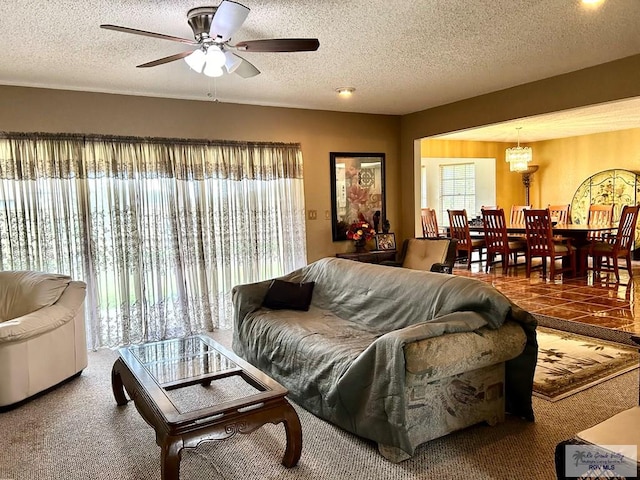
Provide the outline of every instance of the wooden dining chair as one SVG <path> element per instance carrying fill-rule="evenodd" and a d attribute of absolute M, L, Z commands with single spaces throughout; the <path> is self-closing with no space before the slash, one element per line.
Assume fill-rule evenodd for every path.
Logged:
<path fill-rule="evenodd" d="M 421 216 L 423 235 L 424 238 L 440 238 L 444 237 L 439 230 L 437 219 L 436 210 L 429 208 L 422 208 L 421 211 Z"/>
<path fill-rule="evenodd" d="M 512 205 L 510 215 L 510 225 L 524 225 L 524 210 L 531 209 L 531 205 Z M 525 240 L 526 236 L 525 234 L 515 233 L 517 234 L 510 234 L 509 236 L 510 240 L 514 241 L 521 240 Z"/>
<path fill-rule="evenodd" d="M 555 218 L 557 223 L 562 224 L 566 224 L 570 223 L 570 203 L 565 205 L 550 205 L 547 207 L 549 211 L 551 219 Z"/>
<path fill-rule="evenodd" d="M 553 237 L 552 228 L 549 211 L 548 209 L 526 209 L 524 213 L 527 246 L 526 261 L 526 277 L 530 277 L 532 266 L 532 258 L 541 256 L 542 262 L 543 277 L 546 277 L 546 266 L 547 258 L 550 258 L 550 280 L 554 279 L 556 274 L 570 271 L 574 277 L 576 273 L 576 248 L 572 246 L 570 238 L 563 238 L 561 243 Z M 558 270 L 555 265 L 557 257 L 564 260 L 565 256 L 569 261 L 569 266 L 563 266 Z"/>
<path fill-rule="evenodd" d="M 587 220 L 587 224 L 601 226 L 611 225 L 613 221 L 613 210 L 614 206 L 613 204 L 607 205 L 597 205 L 593 204 L 589 206 Z M 608 235 L 601 232 L 591 232 L 588 236 L 588 240 L 601 240 Z"/>
<path fill-rule="evenodd" d="M 511 209 L 510 218 L 510 224 L 515 225 L 513 224 L 523 225 L 525 222 L 524 215 L 524 211 L 531 209 L 531 205 L 512 205 Z"/>
<path fill-rule="evenodd" d="M 467 269 L 470 270 L 471 266 L 471 260 L 473 251 L 479 252 L 480 261 L 482 261 L 482 254 L 485 247 L 485 240 L 478 238 L 472 238 L 470 233 L 466 209 L 461 210 L 447 210 L 449 218 L 450 230 L 450 237 L 457 240 L 456 247 L 456 257 L 461 258 L 460 252 L 465 252 L 467 260 Z"/>
<path fill-rule="evenodd" d="M 619 282 L 619 265 L 618 258 L 626 258 L 626 269 L 631 279 L 632 275 L 631 256 L 632 246 L 635 239 L 637 218 L 640 206 L 635 206 L 624 206 L 620 218 L 616 235 L 610 237 L 592 241 L 588 248 L 588 255 L 592 257 L 592 269 L 595 275 L 599 275 L 603 272 L 613 272 L 617 281 Z"/>
<path fill-rule="evenodd" d="M 517 253 L 526 253 L 526 242 L 523 240 L 510 240 L 507 232 L 505 216 L 503 209 L 482 209 L 482 216 L 486 247 L 486 260 L 485 271 L 488 272 L 490 264 L 494 263 L 496 255 L 500 255 L 500 260 L 502 264 L 502 270 L 503 274 L 507 275 L 510 265 L 510 259 L 513 255 L 513 263 L 517 266 Z"/>

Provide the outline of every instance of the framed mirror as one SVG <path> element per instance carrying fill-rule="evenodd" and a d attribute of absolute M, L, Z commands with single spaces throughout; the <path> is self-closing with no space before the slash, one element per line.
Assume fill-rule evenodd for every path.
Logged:
<path fill-rule="evenodd" d="M 332 231 L 333 241 L 347 240 L 346 231 L 353 222 L 364 219 L 372 225 L 378 232 L 382 231 L 382 223 L 386 217 L 385 202 L 385 153 L 358 153 L 330 152 Z"/>

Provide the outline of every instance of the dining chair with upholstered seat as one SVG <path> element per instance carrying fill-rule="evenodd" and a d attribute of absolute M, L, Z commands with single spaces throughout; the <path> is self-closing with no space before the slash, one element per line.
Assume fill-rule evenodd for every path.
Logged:
<path fill-rule="evenodd" d="M 624 206 L 620 218 L 616 235 L 592 241 L 588 247 L 588 255 L 592 257 L 592 269 L 595 275 L 599 275 L 603 272 L 613 272 L 617 281 L 620 282 L 618 258 L 625 258 L 626 262 L 626 268 L 630 278 L 632 277 L 631 254 L 633 244 L 635 239 L 637 218 L 640 206 Z"/>
<path fill-rule="evenodd" d="M 587 221 L 588 225 L 602 226 L 611 225 L 613 221 L 613 210 L 614 206 L 613 204 L 607 205 L 597 205 L 593 204 L 589 206 Z M 601 232 L 591 232 L 588 236 L 588 240 L 599 240 L 603 239 L 603 233 Z M 609 236 L 606 233 L 604 236 Z"/>
<path fill-rule="evenodd" d="M 479 251 L 480 262 L 482 259 L 482 254 L 485 247 L 485 240 L 482 238 L 475 238 L 471 237 L 466 209 L 460 210 L 447 210 L 449 218 L 450 230 L 450 237 L 457 240 L 456 247 L 456 257 L 461 258 L 460 252 L 465 252 L 467 260 L 467 268 L 469 271 L 471 267 L 472 255 L 473 251 Z"/>
<path fill-rule="evenodd" d="M 423 234 L 423 238 L 441 238 L 445 236 L 440 233 L 439 229 L 436 212 L 434 209 L 428 208 L 422 208 L 421 211 L 421 218 Z"/>
<path fill-rule="evenodd" d="M 530 277 L 532 266 L 532 259 L 535 257 L 541 257 L 543 274 L 546 278 L 546 266 L 547 258 L 550 258 L 550 280 L 553 280 L 557 273 L 571 272 L 574 277 L 576 273 L 576 248 L 572 246 L 570 238 L 563 238 L 561 242 L 553 236 L 550 214 L 548 209 L 526 209 L 524 213 L 527 248 L 526 259 L 526 277 Z M 569 266 L 563 266 L 559 269 L 556 268 L 555 263 L 557 258 L 565 259 L 565 256 L 569 261 Z"/>
<path fill-rule="evenodd" d="M 509 221 L 510 225 L 524 225 L 524 210 L 531 209 L 531 205 L 512 205 L 510 213 L 510 217 Z M 518 233 L 516 234 L 510 234 L 509 237 L 511 241 L 522 240 L 526 238 L 525 234 Z"/>
<path fill-rule="evenodd" d="M 510 224 L 515 225 L 524 225 L 525 222 L 524 217 L 524 211 L 532 208 L 531 205 L 512 205 L 510 215 Z"/>
<path fill-rule="evenodd" d="M 483 227 L 485 236 L 487 261 L 484 270 L 488 272 L 490 264 L 494 263 L 496 255 L 500 255 L 501 259 L 503 275 L 507 275 L 510 265 L 510 257 L 513 256 L 513 263 L 517 266 L 517 254 L 521 252 L 526 254 L 526 241 L 519 239 L 514 240 L 509 238 L 507 232 L 505 216 L 503 209 L 482 209 L 482 213 Z"/>
<path fill-rule="evenodd" d="M 550 205 L 547 207 L 553 222 L 555 217 L 557 223 L 562 224 L 566 224 L 570 223 L 570 203 L 565 205 Z"/>

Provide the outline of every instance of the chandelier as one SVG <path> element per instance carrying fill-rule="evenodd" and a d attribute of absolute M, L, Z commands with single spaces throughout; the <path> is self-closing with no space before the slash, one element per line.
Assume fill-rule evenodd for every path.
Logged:
<path fill-rule="evenodd" d="M 511 147 L 506 149 L 506 161 L 509 162 L 510 167 L 510 171 L 519 173 L 526 172 L 529 164 L 532 160 L 532 147 L 521 147 L 519 141 L 519 132 L 522 127 L 517 127 L 518 134 L 516 147 Z"/>

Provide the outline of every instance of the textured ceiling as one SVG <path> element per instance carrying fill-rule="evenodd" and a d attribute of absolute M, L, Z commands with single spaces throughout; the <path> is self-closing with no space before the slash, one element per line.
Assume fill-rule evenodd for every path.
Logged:
<path fill-rule="evenodd" d="M 611 131 L 640 128 L 640 98 L 633 98 L 624 101 L 614 102 L 519 119 L 502 123 L 438 136 L 433 138 L 452 140 L 463 140 L 513 142 L 519 135 L 520 141 L 524 143 L 557 138 L 562 138 Z"/>
<path fill-rule="evenodd" d="M 190 70 L 183 60 L 143 70 L 134 66 L 191 48 L 175 42 L 99 29 L 103 22 L 187 38 L 193 37 L 185 18 L 189 9 L 211 3 L 197 0 L 126 0 L 113 1 L 34 0 L 0 1 L 0 44 L 0 84 L 43 87 L 201 100 L 215 99 L 224 102 L 381 114 L 405 114 L 633 55 L 640 53 L 640 0 L 607 0 L 597 8 L 584 7 L 579 0 L 264 0 L 242 0 L 252 11 L 231 42 L 264 38 L 317 37 L 321 43 L 318 51 L 299 53 L 243 53 L 262 73 L 248 80 L 232 74 L 214 80 Z M 341 86 L 354 86 L 357 92 L 349 100 L 339 99 L 334 89 Z"/>

